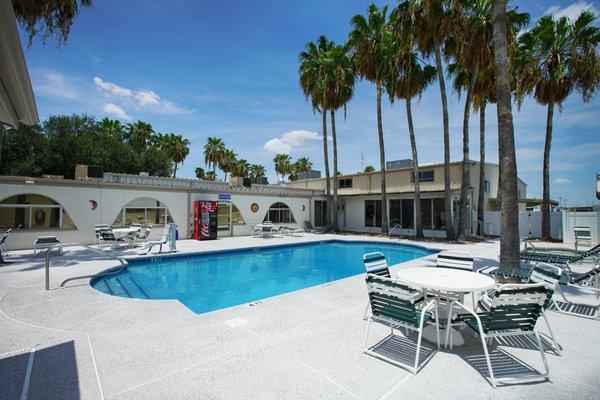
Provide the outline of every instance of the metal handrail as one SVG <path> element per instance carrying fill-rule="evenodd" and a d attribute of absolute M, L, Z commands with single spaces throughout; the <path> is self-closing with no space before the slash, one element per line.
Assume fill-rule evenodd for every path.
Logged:
<path fill-rule="evenodd" d="M 76 280 L 90 278 L 98 276 L 103 276 L 115 274 L 120 272 L 127 267 L 128 263 L 125 259 L 108 254 L 107 254 L 89 246 L 77 244 L 73 243 L 74 244 L 59 244 L 53 245 L 47 248 L 45 258 L 45 278 L 46 290 L 50 290 L 50 250 L 51 250 L 57 247 L 80 246 L 84 247 L 86 249 L 91 251 L 119 261 L 122 267 L 116 270 L 108 271 L 98 274 L 84 275 L 66 279 L 60 285 L 60 287 L 64 287 L 65 284 L 71 281 Z"/>
<path fill-rule="evenodd" d="M 395 224 L 390 230 L 388 234 L 388 237 L 391 238 L 393 231 L 398 228 L 401 228 L 401 226 L 397 224 Z M 400 232 L 399 236 L 399 240 L 403 239 L 402 238 L 402 234 Z"/>

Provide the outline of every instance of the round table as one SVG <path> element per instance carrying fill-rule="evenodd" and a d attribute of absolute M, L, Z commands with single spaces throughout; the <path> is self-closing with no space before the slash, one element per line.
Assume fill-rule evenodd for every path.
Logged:
<path fill-rule="evenodd" d="M 450 292 L 463 294 L 468 293 L 482 292 L 496 286 L 496 282 L 491 277 L 475 272 L 457 269 L 437 267 L 412 267 L 408 268 L 403 268 L 397 272 L 396 277 L 425 292 L 428 290 Z M 430 342 L 435 343 L 437 342 L 436 328 L 430 325 L 423 329 L 423 338 Z M 453 331 L 451 336 L 452 340 L 452 346 L 456 347 L 464 345 L 464 340 L 458 331 Z M 445 336 L 445 329 L 440 329 L 441 333 L 443 331 Z"/>

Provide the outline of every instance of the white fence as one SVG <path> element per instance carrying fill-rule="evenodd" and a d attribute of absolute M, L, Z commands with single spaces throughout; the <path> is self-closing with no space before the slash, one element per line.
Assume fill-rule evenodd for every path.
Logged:
<path fill-rule="evenodd" d="M 597 245 L 600 241 L 600 211 L 590 212 L 580 212 L 564 211 L 562 217 L 563 233 L 563 239 L 564 243 L 574 243 L 574 227 L 579 226 L 589 227 L 591 232 L 592 245 Z"/>
<path fill-rule="evenodd" d="M 519 213 L 519 232 L 521 237 L 537 238 L 541 237 L 541 212 L 537 211 L 532 212 Z M 485 231 L 486 235 L 495 236 L 500 236 L 500 212 L 494 211 L 487 211 L 484 215 L 486 229 Z M 562 240 L 563 236 L 563 219 L 560 212 L 551 212 L 551 237 L 556 240 Z"/>

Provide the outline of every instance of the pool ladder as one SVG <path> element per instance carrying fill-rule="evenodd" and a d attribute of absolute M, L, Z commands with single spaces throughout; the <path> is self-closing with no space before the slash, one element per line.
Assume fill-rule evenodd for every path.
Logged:
<path fill-rule="evenodd" d="M 388 236 L 391 240 L 394 230 L 400 230 L 401 228 L 401 226 L 397 224 L 390 229 Z M 399 241 L 403 240 L 401 239 L 403 238 L 401 233 L 399 233 L 398 238 Z"/>

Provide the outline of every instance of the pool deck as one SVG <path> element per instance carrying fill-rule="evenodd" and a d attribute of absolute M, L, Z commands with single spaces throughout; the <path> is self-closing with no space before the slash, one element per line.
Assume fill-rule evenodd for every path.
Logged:
<path fill-rule="evenodd" d="M 11 265 L 0 267 L 0 399 L 390 399 L 598 399 L 600 391 L 600 322 L 549 312 L 549 319 L 564 352 L 560 357 L 548 348 L 546 352 L 552 379 L 538 383 L 506 385 L 494 390 L 485 378 L 487 374 L 480 341 L 467 330 L 463 331 L 467 345 L 453 350 L 439 349 L 433 356 L 417 375 L 362 353 L 366 323 L 362 319 L 367 299 L 363 275 L 359 275 L 247 304 L 198 315 L 177 301 L 127 299 L 107 295 L 90 288 L 88 280 L 71 282 L 66 288 L 59 288 L 60 282 L 70 277 L 95 273 L 120 264 L 116 260 L 79 248 L 69 248 L 62 256 L 52 256 L 50 291 L 44 289 L 44 258 L 29 251 L 12 251 L 7 258 Z M 364 236 L 306 234 L 299 238 L 264 239 L 240 237 L 204 242 L 187 240 L 178 242 L 179 253 L 185 253 L 332 239 L 389 240 Z M 491 346 L 492 362 L 498 373 L 524 373 L 542 368 L 540 354 L 524 339 Z M 476 257 L 476 268 L 497 263 L 499 241 L 460 245 L 426 242 L 401 241 L 433 248 L 468 251 Z M 434 265 L 436 256 L 428 256 L 393 268 Z M 389 328 L 373 324 L 371 344 L 387 335 Z M 140 251 L 131 249 L 110 254 L 134 257 Z M 412 343 L 400 340 L 394 346 L 404 350 Z M 542 334 L 548 333 L 541 322 L 538 327 Z"/>

